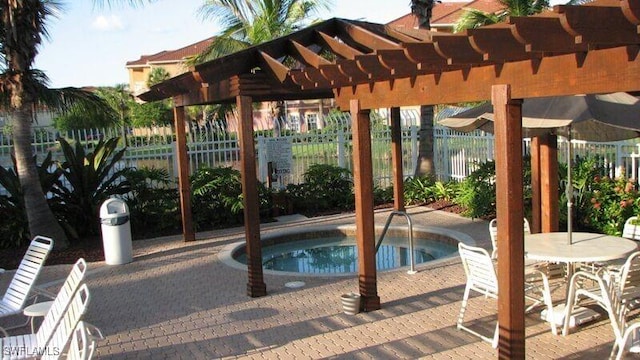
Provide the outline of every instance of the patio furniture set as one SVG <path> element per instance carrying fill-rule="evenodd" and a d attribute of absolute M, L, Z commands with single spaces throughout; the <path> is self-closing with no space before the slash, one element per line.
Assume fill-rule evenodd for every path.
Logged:
<path fill-rule="evenodd" d="M 90 300 L 90 292 L 84 281 L 87 268 L 85 260 L 81 258 L 74 264 L 58 293 L 53 294 L 34 285 L 53 246 L 53 240 L 42 236 L 36 236 L 31 242 L 3 297 L 0 301 L 0 317 L 19 315 L 26 316 L 27 320 L 22 324 L 6 328 L 0 327 L 0 331 L 3 336 L 0 340 L 3 359 L 24 359 L 28 358 L 47 359 L 56 359 L 60 358 L 88 360 L 92 358 L 96 348 L 97 341 L 103 338 L 99 329 L 82 320 Z M 31 323 L 31 333 L 10 336 L 7 331 L 25 326 Z M 43 317 L 39 329 L 35 330 L 35 317 Z M 48 297 L 52 301 L 37 302 L 41 295 Z"/>
<path fill-rule="evenodd" d="M 525 299 L 533 303 L 525 309 L 527 313 L 542 304 L 545 308 L 540 317 L 549 323 L 553 334 L 558 335 L 557 327 L 561 327 L 563 336 L 569 335 L 569 329 L 600 318 L 603 311 L 608 315 L 615 337 L 610 356 L 620 360 L 626 352 L 640 353 L 640 320 L 634 318 L 633 310 L 640 307 L 640 252 L 636 240 L 640 240 L 640 227 L 636 227 L 637 217 L 626 220 L 622 237 L 582 232 L 571 233 L 559 232 L 531 234 L 528 222 L 524 219 L 525 279 Z M 492 344 L 494 348 L 498 346 L 498 323 L 492 336 L 484 336 L 465 322 L 464 318 L 471 290 L 495 299 L 498 297 L 498 277 L 496 269 L 498 240 L 496 221 L 492 220 L 488 226 L 493 248 L 491 255 L 486 249 L 459 243 L 459 251 L 467 280 L 456 328 L 471 333 Z M 560 279 L 552 284 L 565 289 L 561 304 L 553 305 L 551 279 Z M 595 311 L 593 307 L 601 307 L 601 312 Z"/>

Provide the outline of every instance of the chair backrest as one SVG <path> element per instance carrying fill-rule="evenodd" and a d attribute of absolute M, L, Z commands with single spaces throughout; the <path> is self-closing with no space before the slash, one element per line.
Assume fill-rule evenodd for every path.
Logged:
<path fill-rule="evenodd" d="M 86 284 L 83 284 L 78 290 L 73 297 L 61 320 L 56 327 L 51 339 L 48 344 L 44 347 L 45 350 L 41 359 L 57 359 L 61 356 L 64 349 L 69 342 L 76 328 L 82 317 L 86 312 L 90 300 L 90 296 L 88 288 Z"/>
<path fill-rule="evenodd" d="M 492 245 L 492 251 L 491 258 L 497 259 L 497 247 L 498 249 L 497 238 L 498 233 L 497 226 L 497 219 L 492 219 L 489 224 L 489 232 Z M 531 234 L 530 226 L 528 220 L 524 218 L 523 228 L 525 234 Z"/>
<path fill-rule="evenodd" d="M 46 315 L 39 329 L 36 334 L 37 344 L 40 346 L 45 346 L 50 339 L 56 327 L 61 320 L 71 301 L 78 288 L 79 288 L 86 273 L 87 267 L 85 260 L 81 258 L 77 260 L 58 293 L 50 309 Z"/>
<path fill-rule="evenodd" d="M 628 302 L 640 298 L 640 251 L 630 254 L 624 264 L 620 275 L 619 286 L 620 295 L 622 299 Z"/>
<path fill-rule="evenodd" d="M 640 240 L 640 226 L 635 223 L 639 220 L 637 216 L 632 216 L 626 220 L 623 230 L 622 237 L 623 237 L 634 240 Z"/>
<path fill-rule="evenodd" d="M 38 276 L 43 268 L 45 261 L 53 246 L 53 240 L 49 238 L 41 236 L 36 236 L 31 242 L 14 275 L 11 282 L 4 295 L 2 301 L 4 304 L 18 310 L 23 308 L 25 304 Z"/>
<path fill-rule="evenodd" d="M 489 254 L 485 249 L 464 244 L 465 243 L 458 243 L 459 252 L 467 279 L 467 284 L 476 290 L 480 291 L 487 294 L 492 294 L 497 296 L 498 292 L 498 284 L 496 272 L 491 258 Z"/>

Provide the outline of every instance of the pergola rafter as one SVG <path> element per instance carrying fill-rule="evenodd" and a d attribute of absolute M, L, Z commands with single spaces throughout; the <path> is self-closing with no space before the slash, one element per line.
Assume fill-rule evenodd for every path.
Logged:
<path fill-rule="evenodd" d="M 498 211 L 499 255 L 500 295 L 498 303 L 500 328 L 500 357 L 524 358 L 524 300 L 520 290 L 524 280 L 523 262 L 522 199 L 503 194 L 518 194 L 520 184 L 521 163 L 510 159 L 521 157 L 521 103 L 528 98 L 623 91 L 640 92 L 640 0 L 597 0 L 582 6 L 555 6 L 553 10 L 529 17 L 511 17 L 506 23 L 479 28 L 463 34 L 447 34 L 417 29 L 394 29 L 383 25 L 342 19 L 331 19 L 278 39 L 196 66 L 192 71 L 154 86 L 139 98 L 148 101 L 173 98 L 176 108 L 176 126 L 181 126 L 184 106 L 214 103 L 235 103 L 239 106 L 243 167 L 243 188 L 249 268 L 247 290 L 250 296 L 264 296 L 267 290 L 262 277 L 259 225 L 254 218 L 258 213 L 258 196 L 249 188 L 255 184 L 255 156 L 252 144 L 251 102 L 334 97 L 339 108 L 352 111 L 357 149 L 355 153 L 357 242 L 360 259 L 359 283 L 365 312 L 380 308 L 374 263 L 373 210 L 369 201 L 372 189 L 370 149 L 367 120 L 370 109 L 392 107 L 392 122 L 397 132 L 399 107 L 479 101 L 492 101 L 496 112 L 496 144 L 502 149 L 497 156 L 501 165 L 497 170 Z M 533 139 L 532 157 L 534 202 L 534 230 L 546 232 L 557 230 L 557 142 L 554 136 Z M 394 173 L 398 173 L 400 151 L 396 145 L 393 149 Z M 189 205 L 187 187 L 181 182 L 181 203 Z M 401 180 L 395 177 L 394 194 L 401 194 Z M 186 151 L 185 139 L 178 137 L 178 151 Z"/>

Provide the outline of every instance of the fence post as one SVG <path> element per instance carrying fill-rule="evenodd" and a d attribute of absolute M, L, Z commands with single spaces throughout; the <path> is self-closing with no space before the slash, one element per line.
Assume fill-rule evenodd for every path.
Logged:
<path fill-rule="evenodd" d="M 262 134 L 257 137 L 257 143 L 258 165 L 258 180 L 261 182 L 266 183 L 268 178 L 269 174 L 267 163 L 268 162 L 267 158 L 267 154 L 266 139 Z"/>
<path fill-rule="evenodd" d="M 411 128 L 411 169 L 415 169 L 417 168 L 418 156 L 418 126 L 412 125 Z"/>
<path fill-rule="evenodd" d="M 448 138 L 451 134 L 451 130 L 444 131 L 444 129 L 440 129 L 441 136 L 439 138 L 440 144 L 442 145 L 441 156 L 441 160 L 443 172 L 442 171 L 441 179 L 444 181 L 448 181 L 451 179 L 450 158 L 449 153 Z"/>
<path fill-rule="evenodd" d="M 341 126 L 338 127 L 337 140 L 337 150 L 338 166 L 341 168 L 346 168 L 345 161 L 346 156 L 345 151 L 345 139 L 344 132 Z"/>

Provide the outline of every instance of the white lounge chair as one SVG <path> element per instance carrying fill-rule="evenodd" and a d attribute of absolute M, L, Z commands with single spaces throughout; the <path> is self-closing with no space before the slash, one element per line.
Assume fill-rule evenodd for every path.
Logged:
<path fill-rule="evenodd" d="M 68 346 L 77 327 L 83 316 L 86 312 L 90 299 L 90 295 L 87 285 L 83 284 L 75 294 L 71 302 L 65 312 L 62 318 L 56 327 L 50 341 L 45 346 L 41 359 L 54 360 L 58 359 L 63 355 L 64 351 Z"/>
<path fill-rule="evenodd" d="M 86 272 L 86 263 L 83 259 L 79 259 L 73 267 L 57 295 L 36 334 L 28 334 L 5 337 L 0 340 L 0 344 L 3 350 L 3 359 L 23 359 L 31 357 L 38 351 L 42 352 L 45 351 L 59 324 L 63 321 L 74 295 L 80 286 Z M 72 328 L 76 328 L 74 323 Z"/>
<path fill-rule="evenodd" d="M 35 283 L 44 265 L 45 261 L 53 246 L 53 240 L 49 238 L 41 236 L 36 236 L 31 242 L 14 275 L 4 295 L 0 301 L 0 317 L 4 317 L 21 314 L 34 288 Z M 6 328 L 0 327 L 0 331 L 5 337 L 8 336 L 7 330 L 28 325 L 29 318 L 26 323 L 20 325 Z"/>
<path fill-rule="evenodd" d="M 482 340 L 490 342 L 494 348 L 498 346 L 498 323 L 492 337 L 487 337 L 464 325 L 464 316 L 467 306 L 469 295 L 472 290 L 492 298 L 497 299 L 498 295 L 498 284 L 496 271 L 490 255 L 485 249 L 464 244 L 458 243 L 459 252 L 465 272 L 467 280 L 457 324 L 457 329 L 464 330 L 481 338 Z M 525 298 L 534 303 L 525 310 L 529 311 L 534 307 L 541 303 L 545 305 L 550 316 L 548 320 L 550 324 L 552 333 L 557 334 L 556 324 L 553 318 L 553 307 L 548 280 L 544 273 L 532 269 L 529 273 L 525 275 Z"/>
<path fill-rule="evenodd" d="M 89 360 L 93 358 L 97 345 L 97 341 L 105 339 L 104 337 L 99 329 L 93 325 L 81 320 L 77 325 L 67 351 L 66 358 L 68 360 Z"/>

